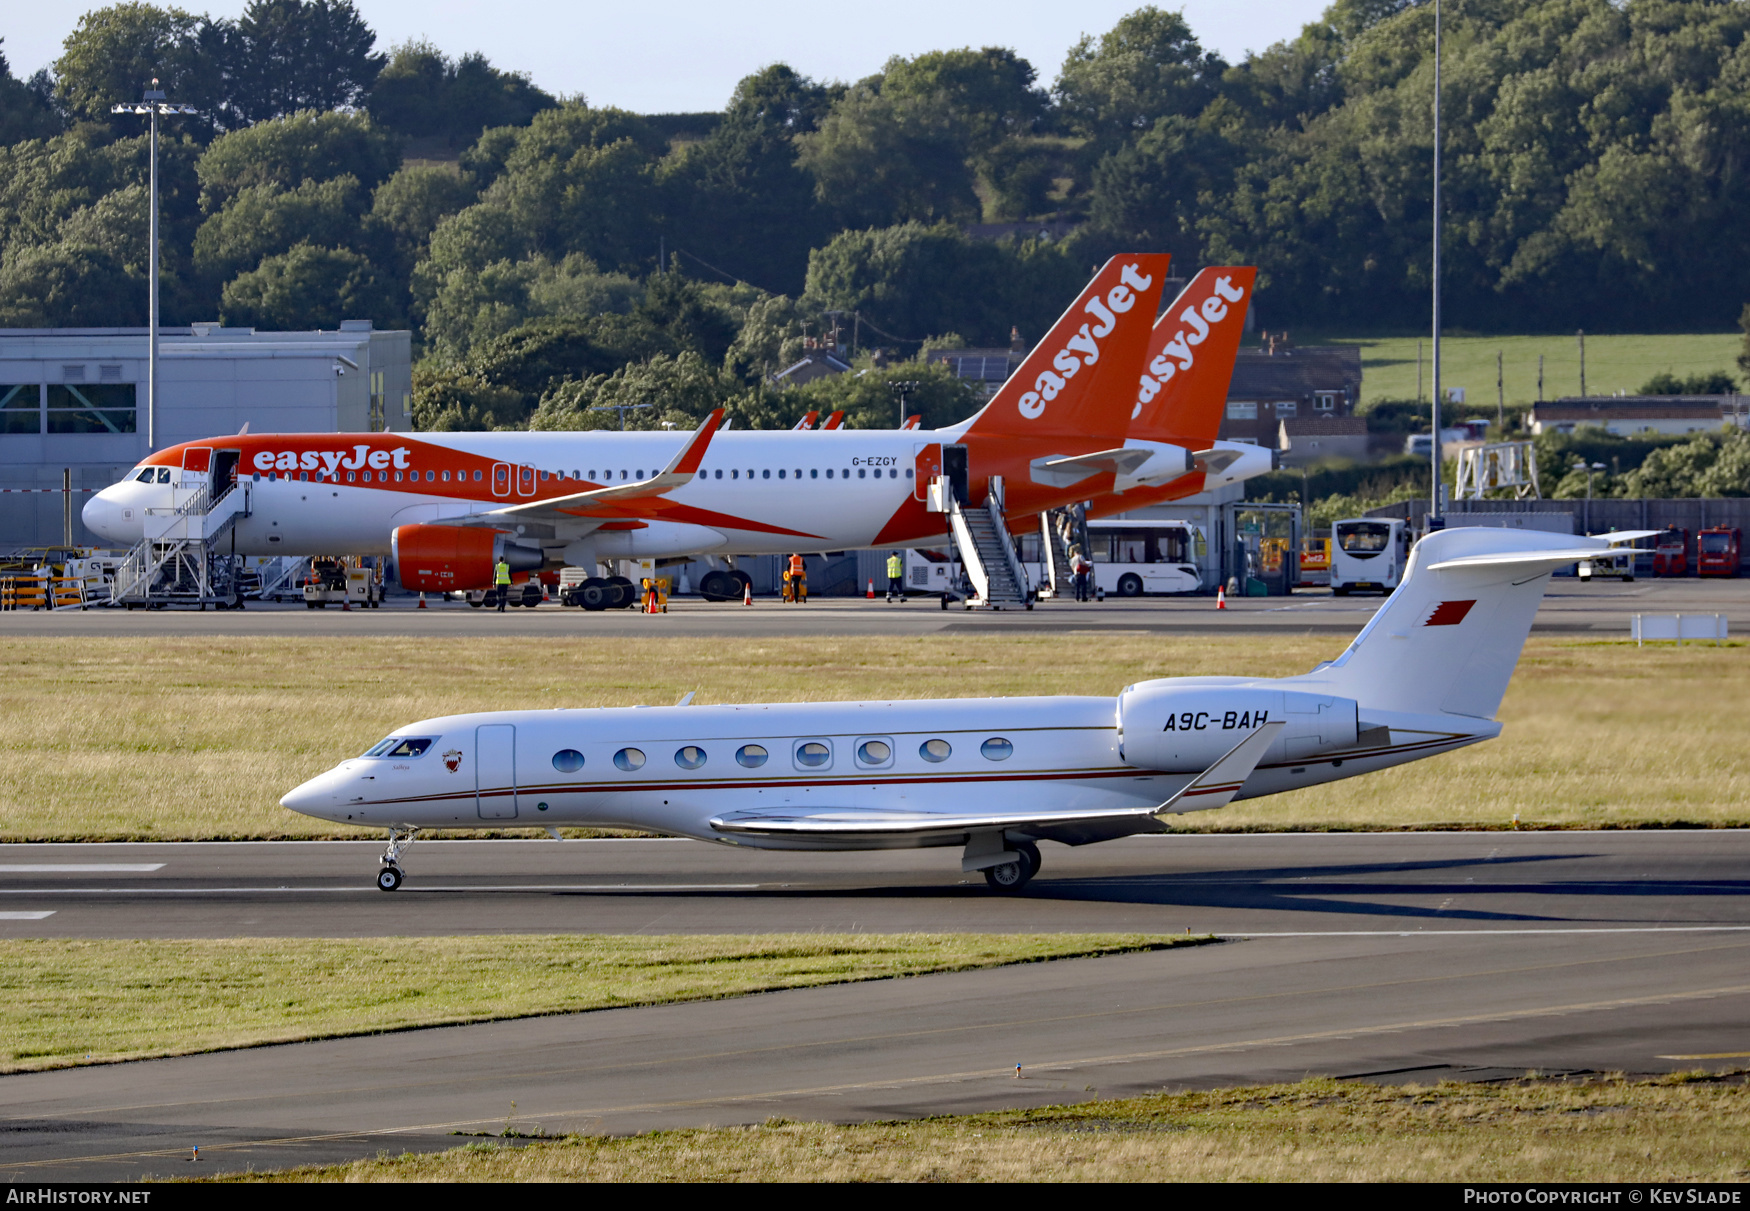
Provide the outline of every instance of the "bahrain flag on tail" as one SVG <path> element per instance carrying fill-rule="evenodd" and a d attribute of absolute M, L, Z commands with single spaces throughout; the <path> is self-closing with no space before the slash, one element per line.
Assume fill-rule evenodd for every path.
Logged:
<path fill-rule="evenodd" d="M 1205 267 L 1167 308 L 1154 327 L 1128 434 L 1131 438 L 1177 444 L 1196 450 L 1207 448 L 1217 438 L 1256 277 L 1256 267 Z"/>
<path fill-rule="evenodd" d="M 1102 438 L 1121 444 L 1131 423 L 1126 404 L 1136 397 L 1137 384 L 1147 358 L 1150 337 L 1170 259 L 1167 254 L 1125 254 L 1111 258 L 970 425 L 967 436 Z"/>

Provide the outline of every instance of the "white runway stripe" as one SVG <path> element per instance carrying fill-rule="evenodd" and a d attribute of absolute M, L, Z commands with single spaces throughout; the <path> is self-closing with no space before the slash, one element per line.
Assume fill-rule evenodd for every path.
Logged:
<path fill-rule="evenodd" d="M 1221 938 L 1244 939 L 1310 937 L 1399 937 L 1535 935 L 1558 934 L 1622 934 L 1716 932 L 1750 932 L 1750 925 L 1708 925 L 1701 926 L 1579 927 L 1473 929 L 1423 929 L 1243 932 L 1216 931 L 1213 936 Z"/>
<path fill-rule="evenodd" d="M 55 910 L 47 910 L 43 911 L 0 911 L 0 920 L 40 920 L 55 914 Z"/>
<path fill-rule="evenodd" d="M 162 869 L 165 863 L 34 863 L 30 864 L 0 864 L 0 874 L 110 873 L 137 872 L 150 872 Z"/>

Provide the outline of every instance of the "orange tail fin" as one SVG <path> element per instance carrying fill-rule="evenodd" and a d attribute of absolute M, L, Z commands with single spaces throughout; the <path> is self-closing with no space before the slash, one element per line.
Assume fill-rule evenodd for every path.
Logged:
<path fill-rule="evenodd" d="M 984 409 L 972 419 L 966 435 L 1109 439 L 1114 446 L 1121 443 L 1131 422 L 1125 403 L 1135 398 L 1137 379 L 1147 359 L 1150 335 L 1170 259 L 1167 254 L 1126 254 L 1110 259 Z"/>
<path fill-rule="evenodd" d="M 1128 437 L 1206 449 L 1217 437 L 1257 273 L 1254 266 L 1204 268 L 1186 287 L 1155 323 L 1148 350 L 1148 363 L 1134 407 Z"/>

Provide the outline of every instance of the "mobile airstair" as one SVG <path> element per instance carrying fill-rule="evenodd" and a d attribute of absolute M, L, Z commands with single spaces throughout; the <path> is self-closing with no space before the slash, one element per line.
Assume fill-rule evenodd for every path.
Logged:
<path fill-rule="evenodd" d="M 238 557 L 223 551 L 224 541 L 238 521 L 251 515 L 252 485 L 248 481 L 227 485 L 216 498 L 207 484 L 186 492 L 178 490 L 172 507 L 143 509 L 144 538 L 119 564 L 112 580 L 110 604 L 131 608 L 151 608 L 174 604 L 229 607 L 241 604 Z"/>
<path fill-rule="evenodd" d="M 1004 520 L 1002 477 L 990 477 L 984 506 L 975 507 L 964 504 L 945 479 L 931 484 L 931 509 L 945 513 L 968 590 L 950 590 L 948 595 L 963 601 L 967 608 L 1032 608 L 1034 596 L 1029 581 Z"/>

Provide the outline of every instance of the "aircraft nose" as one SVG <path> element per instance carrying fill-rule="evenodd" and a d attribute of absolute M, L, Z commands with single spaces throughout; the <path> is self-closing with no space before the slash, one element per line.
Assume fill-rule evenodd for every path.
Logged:
<path fill-rule="evenodd" d="M 335 771 L 329 771 L 303 783 L 283 796 L 280 801 L 281 806 L 298 813 L 326 819 L 331 818 L 340 801 L 336 786 Z"/>
<path fill-rule="evenodd" d="M 84 504 L 81 513 L 82 521 L 87 530 L 108 540 L 113 540 L 114 519 L 118 507 L 108 497 L 108 488 L 95 495 Z"/>

